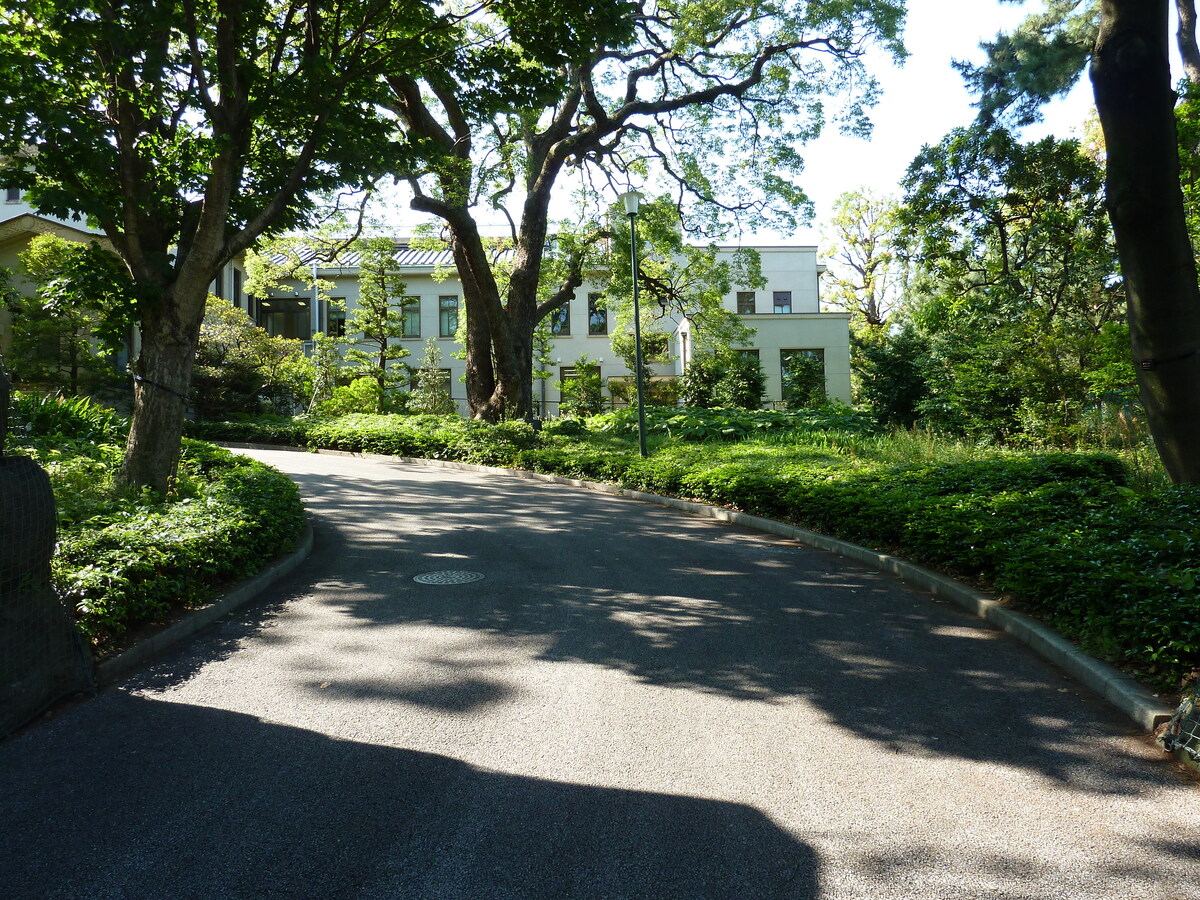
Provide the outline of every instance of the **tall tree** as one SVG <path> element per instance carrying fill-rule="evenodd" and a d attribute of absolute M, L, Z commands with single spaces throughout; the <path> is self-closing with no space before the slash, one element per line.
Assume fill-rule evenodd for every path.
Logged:
<path fill-rule="evenodd" d="M 927 406 L 937 424 L 1005 438 L 1032 425 L 1050 424 L 1051 412 L 1069 425 L 1087 387 L 1085 378 L 1106 325 L 1123 320 L 1124 298 L 1115 277 L 1116 260 L 1104 211 L 1101 170 L 1074 142 L 1048 138 L 1022 145 L 1008 131 L 977 126 L 953 131 L 937 145 L 924 148 L 911 165 L 905 179 L 906 196 L 899 219 L 921 275 L 913 281 L 913 296 L 920 301 L 910 318 L 928 340 L 932 365 L 927 373 L 933 402 Z"/>
<path fill-rule="evenodd" d="M 346 323 L 348 347 L 344 355 L 359 376 L 372 378 L 378 387 L 379 407 L 375 412 L 381 412 L 386 389 L 409 381 L 410 368 L 401 362 L 410 352 L 396 341 L 403 336 L 406 285 L 395 272 L 395 244 L 390 238 L 370 238 L 357 240 L 351 248 L 360 254 L 358 269 L 359 302 Z"/>
<path fill-rule="evenodd" d="M 883 326 L 892 310 L 903 300 L 906 273 L 899 235 L 898 205 L 894 200 L 861 190 L 843 193 L 834 202 L 825 252 L 829 270 L 825 279 L 830 288 L 823 292 L 822 303 L 852 313 L 852 325 Z"/>
<path fill-rule="evenodd" d="M 822 101 L 832 93 L 844 96 L 842 126 L 863 131 L 875 90 L 861 63 L 867 45 L 878 44 L 900 58 L 904 4 L 898 0 L 665 0 L 654 3 L 552 2 L 553 16 L 531 3 L 529 18 L 511 21 L 508 47 L 511 69 L 543 78 L 534 103 L 517 106 L 505 102 L 503 82 L 483 85 L 470 75 L 482 64 L 469 41 L 453 64 L 421 78 L 407 72 L 390 77 L 394 110 L 405 132 L 424 152 L 426 164 L 410 171 L 414 208 L 440 217 L 447 227 L 462 284 L 466 316 L 468 401 L 473 415 L 489 419 L 528 415 L 531 407 L 532 335 L 537 321 L 567 301 L 584 278 L 583 255 L 569 256 L 558 289 L 540 299 L 538 290 L 550 230 L 549 203 L 565 170 L 579 171 L 608 198 L 651 169 L 670 181 L 689 228 L 714 232 L 718 211 L 782 225 L 808 215 L 809 203 L 796 182 L 803 163 L 795 147 L 818 134 L 824 122 Z M 495 278 L 476 221 L 481 207 L 502 211 L 510 221 L 514 260 L 506 279 Z"/>
<path fill-rule="evenodd" d="M 1107 201 L 1128 294 L 1132 357 L 1152 434 L 1168 475 L 1177 482 L 1200 482 L 1200 298 L 1195 260 L 1188 236 L 1177 148 L 1178 143 L 1169 58 L 1169 0 L 1048 0 L 1045 15 L 1032 17 L 1013 33 L 986 45 L 988 60 L 984 67 L 962 67 L 969 81 L 981 94 L 981 111 L 992 118 L 1014 108 L 1018 121 L 1034 118 L 1041 103 L 1070 87 L 1089 60 L 1091 80 L 1107 149 Z M 1177 42 L 1190 80 L 1200 76 L 1194 0 L 1175 0 L 1178 17 Z"/>
<path fill-rule="evenodd" d="M 135 406 L 121 480 L 165 490 L 176 469 L 193 363 L 208 287 L 221 268 L 267 230 L 301 226 L 315 215 L 314 191 L 367 182 L 376 175 L 388 128 L 369 101 L 380 67 L 396 73 L 430 60 L 445 29 L 428 4 L 321 0 L 9 0 L 0 11 L 0 102 L 6 113 L 0 136 L 0 181 L 25 189 L 33 206 L 50 215 L 83 215 L 102 229 L 137 284 L 142 351 L 134 366 Z"/>

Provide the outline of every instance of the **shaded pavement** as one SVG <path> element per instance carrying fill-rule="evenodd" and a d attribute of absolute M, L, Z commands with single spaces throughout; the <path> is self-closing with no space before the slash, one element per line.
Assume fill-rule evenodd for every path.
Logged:
<path fill-rule="evenodd" d="M 316 522 L 314 557 L 278 588 L 132 679 L 0 745 L 0 891 L 5 897 L 784 898 L 1184 898 L 1200 886 L 1200 791 L 1113 710 L 1011 640 L 957 610 L 834 556 L 744 529 L 617 497 L 507 477 L 331 456 L 254 451 L 298 480 Z M 420 584 L 416 575 L 462 569 L 484 576 L 467 584 Z"/>

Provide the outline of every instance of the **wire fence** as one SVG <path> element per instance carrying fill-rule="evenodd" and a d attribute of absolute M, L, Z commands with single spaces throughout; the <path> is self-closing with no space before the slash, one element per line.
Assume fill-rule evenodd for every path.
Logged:
<path fill-rule="evenodd" d="M 1180 752 L 1187 755 L 1195 763 L 1200 763 L 1200 705 L 1195 694 L 1184 698 L 1179 707 L 1160 738 L 1160 742 L 1167 752 Z"/>

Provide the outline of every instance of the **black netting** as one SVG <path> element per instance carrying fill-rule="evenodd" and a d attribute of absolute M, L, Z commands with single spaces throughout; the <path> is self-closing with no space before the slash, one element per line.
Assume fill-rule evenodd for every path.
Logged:
<path fill-rule="evenodd" d="M 62 697 L 91 689 L 91 662 L 66 605 L 52 589 L 49 567 L 55 544 L 55 505 L 48 475 L 29 458 L 0 456 L 0 736 L 7 735 Z M 0 389 L 0 442 L 3 438 L 3 417 L 6 410 L 6 392 Z"/>

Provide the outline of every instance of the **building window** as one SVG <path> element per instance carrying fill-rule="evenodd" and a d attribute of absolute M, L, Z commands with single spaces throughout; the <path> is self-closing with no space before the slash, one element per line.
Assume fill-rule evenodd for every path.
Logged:
<path fill-rule="evenodd" d="M 608 335 L 608 325 L 607 310 L 604 304 L 603 293 L 589 293 L 588 298 L 588 334 L 593 335 Z"/>
<path fill-rule="evenodd" d="M 824 358 L 824 350 L 819 348 L 806 348 L 802 349 L 781 349 L 780 354 L 782 385 L 782 398 L 789 408 L 798 408 L 823 404 L 827 400 Z"/>
<path fill-rule="evenodd" d="M 775 291 L 773 294 L 773 303 L 774 313 L 779 314 L 787 314 L 792 312 L 792 296 L 791 291 Z"/>
<path fill-rule="evenodd" d="M 748 315 L 755 314 L 756 310 L 756 301 L 755 292 L 749 291 L 739 291 L 737 294 L 737 313 L 740 315 Z"/>
<path fill-rule="evenodd" d="M 444 295 L 439 297 L 439 337 L 446 338 L 451 338 L 455 336 L 458 326 L 458 315 L 459 299 L 457 295 Z"/>
<path fill-rule="evenodd" d="M 550 313 L 550 327 L 551 333 L 557 336 L 570 335 L 570 303 L 569 301 Z"/>
<path fill-rule="evenodd" d="M 9 187 L 6 190 L 6 203 L 19 203 L 21 199 L 21 191 L 19 188 Z"/>
<path fill-rule="evenodd" d="M 212 288 L 211 293 L 217 297 L 223 299 L 225 294 L 224 287 L 224 280 L 225 268 L 223 265 L 219 270 L 212 284 Z"/>
<path fill-rule="evenodd" d="M 331 298 L 327 316 L 327 336 L 340 338 L 346 336 L 346 312 L 343 298 Z"/>
<path fill-rule="evenodd" d="M 241 308 L 242 288 L 242 272 L 234 267 L 233 272 L 232 297 L 230 298 L 234 307 Z"/>
<path fill-rule="evenodd" d="M 402 337 L 407 338 L 421 338 L 421 314 L 419 297 L 406 297 L 402 306 L 403 326 Z"/>
<path fill-rule="evenodd" d="M 266 330 L 270 335 L 307 341 L 311 339 L 311 324 L 309 302 L 305 300 L 286 298 L 262 299 L 258 304 L 257 317 L 257 324 Z"/>
<path fill-rule="evenodd" d="M 746 358 L 751 359 L 757 363 L 760 361 L 760 349 L 740 349 L 735 351 L 740 355 Z"/>

